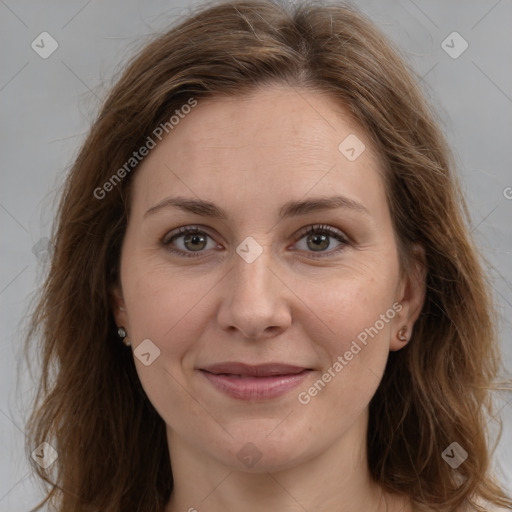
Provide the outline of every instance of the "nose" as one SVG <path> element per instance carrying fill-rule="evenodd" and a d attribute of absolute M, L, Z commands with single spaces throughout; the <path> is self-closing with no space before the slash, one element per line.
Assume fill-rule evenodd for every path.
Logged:
<path fill-rule="evenodd" d="M 234 257 L 234 267 L 223 281 L 223 297 L 218 314 L 218 323 L 222 329 L 231 333 L 239 333 L 241 337 L 253 340 L 267 339 L 278 335 L 286 330 L 291 324 L 290 299 L 292 293 L 280 277 L 276 265 L 271 266 L 271 257 L 267 246 L 260 255 L 253 262 L 249 263 L 235 253 Z"/>

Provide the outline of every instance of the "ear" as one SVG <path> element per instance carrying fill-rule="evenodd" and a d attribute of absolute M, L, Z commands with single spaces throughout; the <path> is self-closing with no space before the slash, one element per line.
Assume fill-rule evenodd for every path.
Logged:
<path fill-rule="evenodd" d="M 396 351 L 404 347 L 408 342 L 400 341 L 397 336 L 398 331 L 404 326 L 408 327 L 405 333 L 409 341 L 410 340 L 414 324 L 419 316 L 424 303 L 426 291 L 426 287 L 427 265 L 424 247 L 419 244 L 414 244 L 412 250 L 411 268 L 401 278 L 397 293 L 396 300 L 401 304 L 402 308 L 395 317 L 392 335 L 390 342 L 390 351 Z"/>
<path fill-rule="evenodd" d="M 111 307 L 116 324 L 119 327 L 123 326 L 128 330 L 129 328 L 128 323 L 128 319 L 125 307 L 122 290 L 120 284 L 116 284 L 111 287 L 110 294 Z"/>

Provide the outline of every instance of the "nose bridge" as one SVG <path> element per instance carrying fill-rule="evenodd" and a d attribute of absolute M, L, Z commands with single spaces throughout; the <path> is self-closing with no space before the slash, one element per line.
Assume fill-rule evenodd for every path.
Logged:
<path fill-rule="evenodd" d="M 274 274 L 276 267 L 273 263 L 270 247 L 262 247 L 260 252 L 252 241 L 248 241 L 248 245 L 240 244 L 234 257 L 234 267 L 226 283 L 226 291 L 219 315 L 219 322 L 223 328 L 228 329 L 236 328 L 248 337 L 257 338 L 264 335 L 265 331 L 273 331 L 285 329 L 289 324 L 290 318 L 284 295 L 283 285 Z"/>
<path fill-rule="evenodd" d="M 248 294 L 250 297 L 255 295 L 250 291 L 257 292 L 263 297 L 264 294 L 267 301 L 270 299 L 272 273 L 270 269 L 272 257 L 270 247 L 261 248 L 260 254 L 257 254 L 252 246 L 248 243 L 239 245 L 237 252 L 235 259 L 235 268 L 233 274 L 234 285 L 236 293 Z M 245 256 L 242 252 L 249 248 Z"/>
<path fill-rule="evenodd" d="M 272 282 L 275 278 L 270 268 L 272 265 L 272 258 L 271 251 L 269 246 L 256 248 L 253 242 L 250 241 L 245 243 L 241 243 L 237 249 L 234 265 L 235 265 L 231 283 L 231 292 L 235 300 L 242 305 L 251 306 L 254 310 L 262 312 L 267 309 L 270 310 L 276 298 L 274 295 L 276 291 Z"/>

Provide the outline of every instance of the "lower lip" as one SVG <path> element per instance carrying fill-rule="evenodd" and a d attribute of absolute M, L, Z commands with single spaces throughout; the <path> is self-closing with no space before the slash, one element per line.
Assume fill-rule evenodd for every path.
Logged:
<path fill-rule="evenodd" d="M 305 370 L 297 374 L 293 374 L 263 377 L 243 376 L 237 376 L 225 374 L 215 374 L 202 370 L 200 371 L 217 389 L 231 397 L 243 400 L 261 400 L 275 398 L 284 394 L 297 386 L 306 379 L 312 370 Z"/>

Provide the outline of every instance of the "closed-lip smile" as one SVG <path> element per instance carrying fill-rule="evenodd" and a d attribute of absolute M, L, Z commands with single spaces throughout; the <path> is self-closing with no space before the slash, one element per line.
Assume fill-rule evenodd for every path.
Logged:
<path fill-rule="evenodd" d="M 244 400 L 265 400 L 278 397 L 289 391 L 300 383 L 309 375 L 312 370 L 303 366 L 299 366 L 279 363 L 268 363 L 256 365 L 252 365 L 240 362 L 222 362 L 199 368 L 200 373 L 218 390 L 233 398 Z"/>

